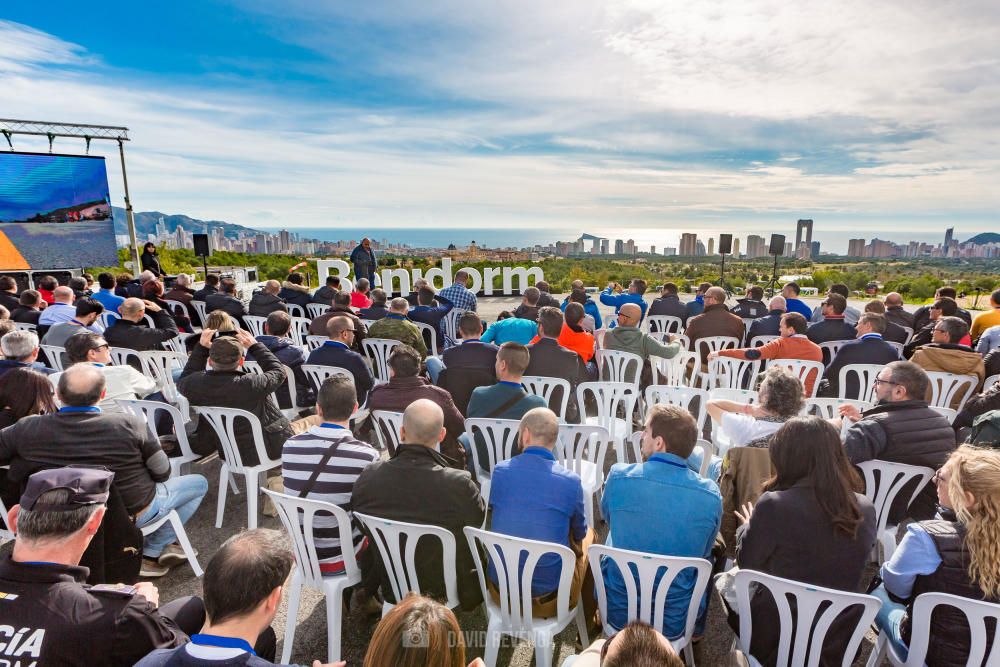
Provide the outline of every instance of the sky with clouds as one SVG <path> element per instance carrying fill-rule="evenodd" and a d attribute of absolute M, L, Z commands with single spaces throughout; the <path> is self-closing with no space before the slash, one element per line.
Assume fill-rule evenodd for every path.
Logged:
<path fill-rule="evenodd" d="M 611 229 L 664 229 L 666 246 L 675 230 L 746 233 L 793 232 L 795 218 L 812 217 L 826 248 L 845 251 L 848 236 L 936 240 L 953 224 L 958 238 L 1000 229 L 1000 2 L 972 0 L 950 3 L 911 0 L 814 2 L 643 0 L 366 2 L 178 0 L 168 3 L 25 2 L 14 0 L 0 11 L 0 107 L 5 117 L 129 126 L 129 182 L 135 207 L 257 226 L 553 228 L 569 238 L 581 231 L 607 235 Z M 113 196 L 121 198 L 116 161 L 108 160 Z M 43 143 L 17 139 L 17 149 L 46 148 Z"/>

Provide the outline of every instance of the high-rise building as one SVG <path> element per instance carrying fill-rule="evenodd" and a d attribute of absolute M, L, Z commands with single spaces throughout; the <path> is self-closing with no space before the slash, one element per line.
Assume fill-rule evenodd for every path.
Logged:
<path fill-rule="evenodd" d="M 665 247 L 663 252 L 664 256 L 676 256 L 677 254 L 677 248 L 673 247 Z"/>
<path fill-rule="evenodd" d="M 607 255 L 609 252 L 609 239 L 603 238 L 601 240 L 600 253 L 603 255 Z"/>
<path fill-rule="evenodd" d="M 625 243 L 624 250 L 625 255 L 636 255 L 637 251 L 636 245 L 633 239 L 628 239 Z"/>
<path fill-rule="evenodd" d="M 944 247 L 947 248 L 950 246 L 953 238 L 954 227 L 950 228 L 947 228 L 945 234 Z"/>
<path fill-rule="evenodd" d="M 783 256 L 787 257 L 791 257 L 793 254 L 793 244 L 790 242 L 786 242 L 784 247 L 784 251 Z"/>
<path fill-rule="evenodd" d="M 866 240 L 862 238 L 849 239 L 847 256 L 852 257 L 863 257 L 866 244 Z"/>
<path fill-rule="evenodd" d="M 749 235 L 747 238 L 747 246 L 746 250 L 747 258 L 755 258 L 765 256 L 767 253 L 767 248 L 764 237 L 756 235 Z"/>
<path fill-rule="evenodd" d="M 795 248 L 796 249 L 800 248 L 802 243 L 804 242 L 811 247 L 812 239 L 813 223 L 813 219 L 799 219 L 797 222 Z M 803 236 L 803 230 L 805 233 Z"/>
<path fill-rule="evenodd" d="M 810 246 L 810 257 L 813 259 L 818 259 L 820 252 L 820 241 L 813 241 Z"/>
<path fill-rule="evenodd" d="M 709 239 L 708 244 L 708 249 L 707 251 L 709 255 L 714 255 L 715 253 L 715 241 L 714 237 Z"/>
<path fill-rule="evenodd" d="M 733 255 L 738 258 L 740 255 L 740 241 L 738 237 L 733 240 Z"/>
<path fill-rule="evenodd" d="M 624 255 L 624 241 L 620 239 L 615 239 L 615 255 Z"/>
<path fill-rule="evenodd" d="M 695 255 L 700 256 L 706 256 L 706 249 L 704 244 L 701 240 L 696 240 L 695 245 L 696 244 Z"/>
<path fill-rule="evenodd" d="M 806 260 L 810 259 L 810 253 L 811 251 L 810 246 L 805 243 L 800 244 L 795 253 L 796 259 L 802 260 Z"/>
<path fill-rule="evenodd" d="M 693 233 L 683 233 L 681 236 L 679 252 L 680 256 L 694 256 L 697 251 L 697 235 Z"/>
<path fill-rule="evenodd" d="M 650 248 L 650 254 L 655 255 L 656 253 L 656 247 L 655 245 L 651 245 Z"/>

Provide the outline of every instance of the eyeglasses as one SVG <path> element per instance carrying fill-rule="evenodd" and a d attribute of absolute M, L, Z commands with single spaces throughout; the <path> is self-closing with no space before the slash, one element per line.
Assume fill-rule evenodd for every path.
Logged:
<path fill-rule="evenodd" d="M 879 378 L 875 378 L 874 383 L 876 386 L 881 384 L 894 385 L 899 385 L 900 383 L 893 382 L 888 380 L 883 380 Z"/>

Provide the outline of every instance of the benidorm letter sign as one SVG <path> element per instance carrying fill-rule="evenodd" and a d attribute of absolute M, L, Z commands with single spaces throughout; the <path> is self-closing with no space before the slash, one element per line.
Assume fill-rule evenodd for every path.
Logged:
<path fill-rule="evenodd" d="M 516 292 L 522 292 L 544 278 L 542 269 L 536 266 L 528 267 L 505 267 L 485 267 L 481 273 L 476 269 L 466 267 L 462 269 L 473 279 L 470 288 L 473 292 L 481 291 L 488 296 L 496 294 L 507 295 L 515 294 L 514 281 L 517 280 Z M 377 277 L 380 281 L 380 286 L 388 293 L 410 294 L 413 282 L 421 278 L 426 279 L 436 289 L 441 289 L 453 283 L 452 259 L 445 256 L 442 260 L 442 266 L 429 269 L 426 273 L 421 269 L 383 269 Z M 324 282 L 328 275 L 335 275 L 348 285 L 352 285 L 352 267 L 347 261 L 339 260 L 317 260 L 317 267 L 320 283 Z M 492 287 L 496 276 L 501 276 L 502 286 L 499 292 Z"/>

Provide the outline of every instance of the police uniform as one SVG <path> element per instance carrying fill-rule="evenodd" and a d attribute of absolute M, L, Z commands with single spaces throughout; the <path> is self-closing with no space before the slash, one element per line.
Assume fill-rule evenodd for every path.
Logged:
<path fill-rule="evenodd" d="M 84 583 L 89 572 L 85 567 L 58 563 L 18 562 L 8 556 L 0 562 L 0 666 L 44 667 L 48 665 L 113 666 L 130 666 L 154 649 L 176 647 L 187 641 L 187 637 L 172 620 L 159 613 L 153 605 L 131 587 L 90 587 Z M 19 503 L 22 511 L 55 512 L 106 503 L 114 474 L 106 470 L 79 468 L 60 468 L 36 473 L 29 478 Z M 54 490 L 69 491 L 68 498 L 63 505 L 36 504 L 40 496 Z"/>

